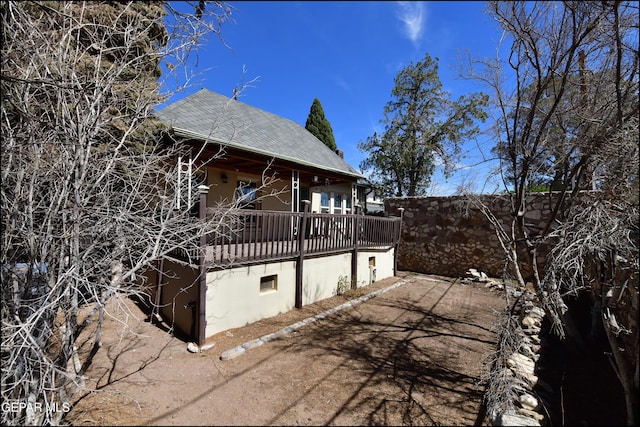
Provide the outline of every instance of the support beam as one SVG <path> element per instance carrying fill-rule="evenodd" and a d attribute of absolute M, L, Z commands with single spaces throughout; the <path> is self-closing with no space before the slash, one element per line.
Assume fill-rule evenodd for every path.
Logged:
<path fill-rule="evenodd" d="M 206 234 L 201 232 L 199 243 L 199 291 L 198 296 L 197 337 L 195 337 L 199 347 L 204 346 L 206 338 L 206 290 L 207 292 L 206 275 L 207 271 L 205 262 L 206 254 Z M 202 223 L 206 222 L 207 195 L 209 187 L 205 185 L 201 185 L 198 187 L 199 197 L 199 218 Z"/>
<path fill-rule="evenodd" d="M 352 238 L 352 244 L 353 246 L 351 264 L 351 289 L 357 289 L 358 265 L 358 242 L 359 238 L 360 216 L 355 214 L 353 219 Z"/>
<path fill-rule="evenodd" d="M 298 247 L 299 253 L 296 265 L 295 303 L 295 308 L 301 308 L 303 303 L 302 299 L 303 293 L 303 269 L 305 250 L 304 246 L 305 242 L 305 238 L 307 221 L 307 217 L 309 212 L 310 202 L 309 200 L 303 200 L 304 204 L 304 209 L 298 230 Z"/>
<path fill-rule="evenodd" d="M 292 170 L 291 173 L 291 212 L 299 212 L 300 200 L 300 185 L 299 170 Z"/>

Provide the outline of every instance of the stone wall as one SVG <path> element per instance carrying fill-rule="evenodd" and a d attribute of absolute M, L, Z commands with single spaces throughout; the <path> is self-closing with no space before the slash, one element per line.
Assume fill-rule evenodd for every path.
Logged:
<path fill-rule="evenodd" d="M 463 196 L 449 197 L 409 197 L 385 199 L 385 211 L 388 215 L 400 216 L 399 208 L 404 208 L 401 242 L 398 249 L 398 269 L 454 277 L 464 275 L 469 268 L 478 269 L 493 277 L 502 277 L 505 266 L 505 256 L 495 231 L 480 208 L 470 203 L 468 198 Z M 555 201 L 555 195 L 551 193 L 538 193 L 528 196 L 525 222 L 535 228 L 542 225 L 543 219 L 549 215 Z M 479 200 L 491 210 L 499 221 L 509 230 L 514 210 L 508 195 L 481 196 Z M 544 263 L 544 253 L 538 260 Z M 521 256 L 525 256 L 524 250 L 520 252 Z"/>

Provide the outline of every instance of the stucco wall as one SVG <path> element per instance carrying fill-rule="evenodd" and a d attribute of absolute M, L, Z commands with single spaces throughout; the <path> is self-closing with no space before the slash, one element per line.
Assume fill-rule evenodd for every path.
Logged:
<path fill-rule="evenodd" d="M 464 275 L 469 268 L 476 268 L 492 276 L 501 277 L 505 263 L 504 252 L 494 230 L 480 209 L 471 205 L 466 197 L 453 196 L 451 197 L 419 197 L 389 198 L 385 199 L 385 211 L 390 215 L 400 215 L 399 207 L 404 209 L 401 240 L 398 250 L 398 269 L 454 277 Z M 535 226 L 542 224 L 544 218 L 550 214 L 556 195 L 548 193 L 536 193 L 527 197 L 526 223 Z M 482 196 L 481 201 L 491 209 L 501 223 L 509 229 L 514 210 L 508 195 Z M 540 254 L 539 262 L 544 263 L 544 253 Z"/>
<path fill-rule="evenodd" d="M 263 176 L 211 167 L 207 167 L 207 183 L 209 190 L 207 197 L 207 205 L 211 207 L 227 204 L 234 200 L 234 195 L 238 181 L 242 181 L 254 183 L 260 188 Z M 291 211 L 291 177 L 282 175 L 264 187 L 261 192 L 260 210 Z M 311 186 L 311 182 L 300 180 L 300 187 L 310 189 L 307 197 L 311 200 L 310 212 L 321 212 L 321 192 L 336 193 L 350 196 L 355 201 L 355 189 L 352 184 L 335 184 L 324 186 Z M 346 212 L 346 201 L 343 200 L 344 209 Z M 226 177 L 227 183 L 223 182 L 222 176 Z"/>
<path fill-rule="evenodd" d="M 222 331 L 238 327 L 294 309 L 295 305 L 295 289 L 296 261 L 287 261 L 209 272 L 207 277 L 206 316 L 206 336 L 208 337 Z M 351 253 L 345 253 L 325 257 L 305 258 L 303 272 L 303 306 L 337 295 L 339 281 L 344 277 L 348 279 L 351 273 Z M 358 253 L 358 274 L 357 281 L 358 287 L 366 286 L 371 283 L 370 259 L 375 258 L 376 280 L 380 280 L 394 275 L 393 265 L 394 249 L 386 251 L 362 251 Z M 260 278 L 272 275 L 277 275 L 277 290 L 264 292 L 260 291 Z"/>
<path fill-rule="evenodd" d="M 255 183 L 259 188 L 262 184 L 262 176 L 258 175 L 232 171 L 215 168 L 208 168 L 207 172 L 209 191 L 207 197 L 207 205 L 213 207 L 233 201 L 236 188 L 238 181 L 242 181 Z M 290 178 L 285 177 L 281 177 L 262 189 L 261 210 L 291 211 Z M 226 176 L 227 183 L 222 182 L 222 175 Z"/>
<path fill-rule="evenodd" d="M 218 332 L 238 327 L 291 310 L 295 304 L 295 262 L 288 261 L 209 272 L 207 276 L 206 311 L 206 337 L 210 336 Z M 260 293 L 260 278 L 271 275 L 277 275 L 277 290 Z"/>

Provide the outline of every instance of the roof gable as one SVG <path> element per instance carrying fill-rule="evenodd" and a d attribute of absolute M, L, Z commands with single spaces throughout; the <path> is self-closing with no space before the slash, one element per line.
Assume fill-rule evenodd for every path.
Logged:
<path fill-rule="evenodd" d="M 231 147 L 247 150 L 308 166 L 317 167 L 360 178 L 362 175 L 311 133 L 295 122 L 224 96 L 206 89 L 202 89 L 197 92 L 174 103 L 156 112 L 155 116 L 172 127 L 178 135 L 225 144 Z"/>

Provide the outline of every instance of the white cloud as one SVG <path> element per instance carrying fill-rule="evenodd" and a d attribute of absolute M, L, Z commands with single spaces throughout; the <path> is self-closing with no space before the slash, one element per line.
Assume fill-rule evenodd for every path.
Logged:
<path fill-rule="evenodd" d="M 397 16 L 402 21 L 405 34 L 415 45 L 418 45 L 424 30 L 425 14 L 423 2 L 411 2 L 403 1 L 398 3 L 398 9 Z"/>

